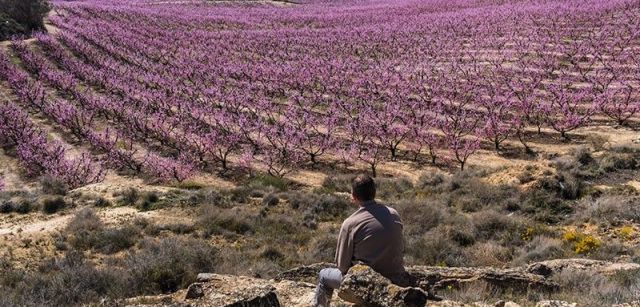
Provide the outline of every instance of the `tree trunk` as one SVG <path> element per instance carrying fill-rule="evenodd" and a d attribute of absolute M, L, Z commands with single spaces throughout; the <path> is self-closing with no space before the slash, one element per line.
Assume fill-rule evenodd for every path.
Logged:
<path fill-rule="evenodd" d="M 523 133 L 518 131 L 517 136 L 520 142 L 523 146 L 526 154 L 533 154 L 534 152 L 528 145 L 524 139 Z"/>

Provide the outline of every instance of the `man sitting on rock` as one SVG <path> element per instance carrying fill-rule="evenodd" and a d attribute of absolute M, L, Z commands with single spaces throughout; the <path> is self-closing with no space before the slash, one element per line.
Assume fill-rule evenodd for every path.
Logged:
<path fill-rule="evenodd" d="M 320 271 L 319 280 L 314 299 L 314 306 L 328 307 L 334 290 L 339 288 L 343 277 L 352 265 L 360 263 L 367 265 L 394 283 L 401 286 L 408 286 L 410 282 L 403 265 L 403 238 L 402 234 L 403 226 L 397 211 L 375 201 L 376 187 L 373 178 L 365 175 L 359 175 L 352 181 L 352 194 L 353 202 L 359 206 L 358 210 L 343 222 L 339 235 L 335 259 L 338 268 L 327 268 Z"/>

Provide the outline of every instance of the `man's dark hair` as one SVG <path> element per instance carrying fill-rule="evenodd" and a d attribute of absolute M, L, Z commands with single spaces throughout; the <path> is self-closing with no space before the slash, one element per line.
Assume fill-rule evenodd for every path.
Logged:
<path fill-rule="evenodd" d="M 367 175 L 359 175 L 353 179 L 352 184 L 352 193 L 354 197 L 361 201 L 369 201 L 375 199 L 376 191 L 376 187 L 375 182 L 373 178 Z"/>

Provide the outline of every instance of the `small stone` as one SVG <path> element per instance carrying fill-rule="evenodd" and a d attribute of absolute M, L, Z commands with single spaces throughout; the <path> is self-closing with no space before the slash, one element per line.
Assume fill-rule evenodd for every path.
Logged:
<path fill-rule="evenodd" d="M 564 301 L 552 300 L 544 300 L 546 301 L 541 301 L 536 304 L 535 307 L 576 307 L 578 303 L 569 303 Z"/>
<path fill-rule="evenodd" d="M 250 299 L 244 299 L 231 304 L 226 305 L 225 307 L 281 307 L 280 303 L 276 293 L 275 294 L 274 289 L 270 289 L 270 290 L 266 292 L 256 296 Z"/>
<path fill-rule="evenodd" d="M 185 299 L 196 299 L 200 298 L 204 296 L 203 284 L 201 283 L 193 283 L 188 287 Z"/>
<path fill-rule="evenodd" d="M 217 274 L 209 273 L 199 273 L 196 278 L 197 282 L 208 282 L 219 278 L 215 277 L 217 276 Z"/>

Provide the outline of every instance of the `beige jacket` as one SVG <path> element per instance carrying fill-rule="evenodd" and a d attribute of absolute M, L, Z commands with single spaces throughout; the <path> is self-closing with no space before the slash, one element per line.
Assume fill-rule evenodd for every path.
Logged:
<path fill-rule="evenodd" d="M 402 233 L 403 225 L 399 215 L 395 209 L 371 201 L 366 203 L 343 222 L 338 238 L 338 243 L 336 253 L 336 262 L 341 272 L 345 274 L 352 265 L 360 263 L 365 264 L 395 283 L 405 276 L 403 257 L 404 246 Z"/>

